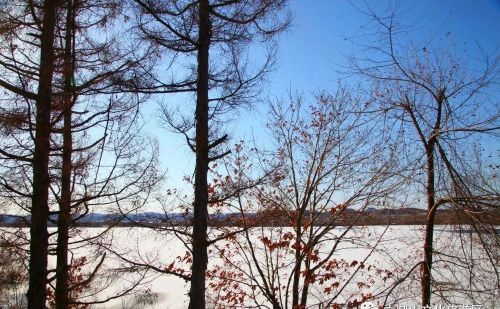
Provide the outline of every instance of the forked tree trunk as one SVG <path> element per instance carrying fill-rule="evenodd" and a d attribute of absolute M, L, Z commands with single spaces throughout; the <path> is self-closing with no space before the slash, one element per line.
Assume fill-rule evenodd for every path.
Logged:
<path fill-rule="evenodd" d="M 31 211 L 30 242 L 29 275 L 29 286 L 27 294 L 29 309 L 44 309 L 46 301 L 48 238 L 47 223 L 49 212 L 48 202 L 49 182 L 49 174 L 48 170 L 50 146 L 50 120 L 52 93 L 52 82 L 54 66 L 54 35 L 57 0 L 46 0 L 43 5 L 43 23 L 41 36 L 39 81 L 36 106 L 35 144 L 33 158 L 33 189 Z"/>
<path fill-rule="evenodd" d="M 207 178 L 209 159 L 209 147 L 208 140 L 209 136 L 208 117 L 209 100 L 208 95 L 209 65 L 210 29 L 209 5 L 208 0 L 199 0 L 199 35 L 198 39 L 197 74 L 197 99 L 195 119 L 196 123 L 195 144 L 196 142 L 196 162 L 195 173 L 192 248 L 193 259 L 191 281 L 189 308 L 194 309 L 200 309 L 205 308 L 206 271 L 208 260 L 207 250 L 208 192 Z"/>
<path fill-rule="evenodd" d="M 72 0 L 67 0 L 67 9 L 64 58 L 63 68 L 64 76 L 64 88 L 63 133 L 63 147 L 62 160 L 61 183 L 61 198 L 59 204 L 58 227 L 57 247 L 56 252 L 57 257 L 56 268 L 56 278 L 55 301 L 57 309 L 69 309 L 69 293 L 68 280 L 69 276 L 68 253 L 69 229 L 71 218 L 71 185 L 72 163 L 72 116 L 73 96 L 72 81 L 74 72 L 73 39 L 73 26 L 74 16 Z"/>
<path fill-rule="evenodd" d="M 421 269 L 422 278 L 421 283 L 422 296 L 421 303 L 422 306 L 430 306 L 431 298 L 432 269 L 433 257 L 433 241 L 435 218 L 436 209 L 435 194 L 435 164 L 434 153 L 437 140 L 437 133 L 440 131 L 443 106 L 445 99 L 445 88 L 441 91 L 439 91 L 436 97 L 437 110 L 436 119 L 432 132 L 425 143 L 422 132 L 412 113 L 412 115 L 414 124 L 421 137 L 422 141 L 424 145 L 427 162 L 427 181 L 426 185 L 427 207 L 427 211 L 426 226 L 424 244 L 424 260 Z"/>

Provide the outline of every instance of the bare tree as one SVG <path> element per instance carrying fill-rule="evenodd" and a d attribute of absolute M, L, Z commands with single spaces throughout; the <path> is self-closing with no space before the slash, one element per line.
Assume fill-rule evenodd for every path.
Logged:
<path fill-rule="evenodd" d="M 361 97 L 355 97 L 346 87 L 340 87 L 335 94 L 321 93 L 313 104 L 306 106 L 300 97 L 292 97 L 289 102 L 273 104 L 270 110 L 269 132 L 276 147 L 271 153 L 267 163 L 277 160 L 281 163 L 269 184 L 260 186 L 239 198 L 238 204 L 243 217 L 255 212 L 261 226 L 244 231 L 241 237 L 235 237 L 227 247 L 224 243 L 218 247 L 223 264 L 211 273 L 217 302 L 222 306 L 237 303 L 242 298 L 246 306 L 263 306 L 267 304 L 273 308 L 304 308 L 311 305 L 328 307 L 346 305 L 350 307 L 356 306 L 376 296 L 372 289 L 377 276 L 375 267 L 370 266 L 373 278 L 364 280 L 366 284 L 356 286 L 356 274 L 368 271 L 368 261 L 382 235 L 376 236 L 374 243 L 368 245 L 361 239 L 352 239 L 351 235 L 366 208 L 380 206 L 387 201 L 398 186 L 393 182 L 394 148 L 384 140 L 383 127 L 371 117 L 362 113 L 363 103 Z M 361 246 L 368 246 L 370 253 L 362 260 L 344 260 L 337 257 L 344 245 L 351 242 Z M 391 275 L 388 271 L 379 270 L 382 277 Z"/>
<path fill-rule="evenodd" d="M 49 214 L 49 174 L 48 167 L 50 148 L 50 118 L 52 106 L 52 87 L 54 68 L 54 43 L 57 5 L 57 1 L 44 1 L 40 3 L 11 3 L 2 7 L 2 21 L 5 31 L 2 36 L 3 51 L 2 56 L 2 69 L 8 73 L 14 72 L 14 79 L 10 78 L 10 73 L 0 81 L 0 86 L 11 94 L 36 102 L 36 120 L 34 124 L 34 146 L 32 162 L 32 180 L 30 242 L 30 257 L 28 303 L 28 308 L 43 308 L 45 304 L 46 293 L 48 241 L 47 222 Z M 29 89 L 25 87 L 24 80 L 30 76 L 38 76 Z M 20 70 L 17 64 L 18 57 L 14 55 L 14 51 L 22 58 L 29 59 Z M 2 155 L 16 160 L 16 155 L 2 150 Z M 21 46 L 26 42 L 32 42 L 36 41 L 37 48 L 33 49 L 29 46 Z M 35 55 L 34 60 L 30 59 L 28 55 Z M 26 160 L 22 156 L 17 159 Z M 9 39 L 14 38 L 14 42 Z"/>
<path fill-rule="evenodd" d="M 81 286 L 89 287 L 105 257 L 102 253 L 97 266 L 83 282 L 68 283 L 71 267 L 68 256 L 72 247 L 98 239 L 95 235 L 89 239 L 71 241 L 69 234 L 75 228 L 75 223 L 91 211 L 129 208 L 136 209 L 142 205 L 161 177 L 157 170 L 157 157 L 156 144 L 140 135 L 140 118 L 139 107 L 148 98 L 132 93 L 131 86 L 146 84 L 148 79 L 141 73 L 148 69 L 150 50 L 142 43 L 140 48 L 116 30 L 112 34 L 112 21 L 121 14 L 121 2 L 97 1 L 62 2 L 55 13 L 52 45 L 51 108 L 48 112 L 48 155 L 46 161 L 48 176 L 43 183 L 48 186 L 47 205 L 47 216 L 44 220 L 47 239 L 45 255 L 52 252 L 48 239 L 47 220 L 57 223 L 57 265 L 55 270 L 48 270 L 45 263 L 45 276 L 37 275 L 36 280 L 44 280 L 43 295 L 47 289 L 46 284 L 56 280 L 55 301 L 58 308 L 68 308 L 70 302 L 85 302 L 70 297 L 72 289 L 82 291 Z M 10 91 L 2 107 L 1 126 L 5 138 L 2 142 L 2 177 L 3 197 L 30 214 L 34 206 L 29 200 L 40 200 L 33 197 L 34 179 L 29 174 L 35 167 L 35 155 L 33 151 L 33 140 L 36 148 L 34 105 L 29 91 L 38 81 L 38 63 L 31 56 L 44 46 L 45 40 L 40 44 L 36 35 L 41 7 L 35 2 L 17 2 L 3 8 L 2 19 L 5 29 L 2 38 L 9 47 L 3 50 L 1 65 L 6 74 L 5 88 Z M 92 38 L 95 31 L 107 32 L 108 36 L 105 40 Z M 45 300 L 37 299 L 34 306 L 45 306 Z M 37 240 L 38 235 L 30 242 L 36 242 L 36 247 L 45 244 Z M 35 216 L 31 214 L 31 225 L 35 224 Z M 48 215 L 57 215 L 56 221 Z M 46 277 L 54 271 L 54 276 Z"/>
<path fill-rule="evenodd" d="M 423 246 L 424 257 L 421 266 L 422 305 L 430 305 L 433 279 L 431 271 L 433 266 L 435 217 L 438 210 L 446 205 L 458 211 L 461 217 L 468 217 L 480 240 L 489 235 L 498 238 L 496 233 L 491 234 L 492 229 L 483 224 L 484 214 L 498 211 L 498 188 L 492 189 L 491 184 L 473 180 L 476 167 L 470 159 L 474 155 L 467 149 L 472 149 L 471 145 L 480 140 L 480 135 L 498 136 L 499 128 L 499 112 L 495 96 L 488 92 L 498 81 L 498 55 L 491 57 L 481 54 L 482 58 L 480 63 L 472 63 L 473 67 L 468 68 L 466 58 L 459 58 L 453 49 L 444 50 L 431 42 L 416 43 L 405 42 L 402 35 L 406 30 L 398 24 L 395 7 L 386 17 L 369 9 L 367 13 L 372 18 L 376 32 L 373 40 L 365 45 L 371 56 L 367 58 L 356 57 L 351 60 L 351 67 L 355 72 L 373 82 L 373 96 L 380 103 L 377 112 L 394 123 L 394 132 L 402 133 L 408 156 L 408 166 L 414 166 L 412 178 L 419 185 L 426 200 L 427 216 Z M 496 249 L 483 246 L 489 257 Z M 494 259 L 490 258 L 491 265 L 496 268 Z M 498 249 L 498 239 L 493 242 Z M 451 43 L 445 47 L 455 46 Z"/>
<path fill-rule="evenodd" d="M 272 1 L 175 1 L 168 3 L 157 3 L 152 1 L 134 0 L 142 13 L 139 19 L 138 28 L 145 39 L 156 43 L 175 56 L 187 61 L 188 69 L 179 69 L 180 72 L 186 72 L 187 77 L 160 83 L 145 91 L 166 92 L 193 92 L 196 97 L 196 105 L 193 122 L 189 116 L 179 122 L 174 120 L 175 115 L 167 114 L 166 118 L 174 130 L 185 135 L 188 144 L 196 156 L 194 191 L 194 208 L 193 215 L 191 284 L 189 308 L 205 308 L 205 282 L 208 259 L 207 253 L 208 199 L 208 180 L 207 175 L 210 163 L 226 155 L 229 152 L 217 150 L 227 141 L 227 135 L 217 136 L 217 121 L 224 112 L 245 104 L 251 103 L 258 93 L 256 87 L 272 66 L 273 54 L 271 49 L 260 69 L 253 73 L 248 71 L 244 52 L 248 46 L 260 39 L 267 42 L 288 26 L 288 17 L 280 18 L 280 14 L 286 3 L 282 0 Z"/>
<path fill-rule="evenodd" d="M 157 172 L 156 144 L 150 143 L 150 150 L 144 147 L 148 143 L 139 133 L 139 107 L 146 98 L 133 94 L 129 84 L 140 84 L 141 73 L 138 67 L 146 68 L 149 52 L 147 48 L 140 49 L 131 42 L 127 42 L 123 33 L 110 30 L 112 22 L 122 15 L 123 7 L 119 2 L 107 1 L 95 1 L 79 2 L 67 1 L 62 11 L 62 21 L 58 29 L 59 73 L 61 77 L 60 93 L 58 97 L 60 108 L 54 113 L 53 142 L 54 170 L 62 171 L 54 173 L 51 188 L 58 206 L 57 217 L 57 256 L 55 302 L 57 308 L 69 308 L 71 289 L 80 291 L 80 297 L 85 298 L 81 286 L 89 287 L 103 263 L 105 255 L 95 259 L 99 261 L 89 277 L 81 282 L 68 283 L 71 267 L 77 267 L 68 264 L 69 244 L 76 245 L 69 237 L 69 232 L 74 229 L 74 224 L 91 210 L 105 210 L 104 207 L 119 209 L 124 208 L 139 208 L 161 176 Z M 94 31 L 106 32 L 109 38 L 103 42 L 91 38 Z M 92 242 L 104 235 L 109 229 L 99 235 L 90 237 Z M 84 302 L 73 297 L 70 302 Z M 86 80 L 77 85 L 75 79 Z M 90 142 L 86 135 L 91 135 L 94 140 Z M 84 243 L 85 239 L 78 239 L 76 243 Z M 98 14 L 94 13 L 97 8 L 101 9 Z M 124 204 L 136 203 L 133 207 Z"/>

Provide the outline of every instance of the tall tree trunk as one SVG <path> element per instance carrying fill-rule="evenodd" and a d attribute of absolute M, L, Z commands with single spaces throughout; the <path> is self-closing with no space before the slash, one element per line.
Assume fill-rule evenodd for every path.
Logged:
<path fill-rule="evenodd" d="M 63 130 L 63 145 L 62 160 L 61 183 L 61 198 L 59 204 L 58 227 L 58 233 L 56 255 L 57 255 L 56 270 L 56 278 L 55 301 L 57 309 L 69 309 L 69 296 L 68 279 L 69 275 L 68 254 L 69 228 L 71 220 L 71 185 L 72 163 L 72 116 L 73 96 L 72 81 L 74 73 L 73 34 L 73 21 L 74 17 L 72 0 L 67 0 L 67 9 L 64 58 L 63 68 L 64 80 L 64 91 Z"/>
<path fill-rule="evenodd" d="M 427 164 L 427 183 L 426 187 L 427 203 L 428 208 L 427 213 L 425 234 L 424 247 L 424 260 L 421 268 L 422 278 L 421 280 L 422 298 L 421 302 L 422 306 L 429 306 L 431 298 L 431 276 L 433 253 L 433 243 L 434 221 L 436 208 L 435 207 L 435 184 L 434 161 L 434 143 L 430 142 L 426 148 Z"/>
<path fill-rule="evenodd" d="M 32 309 L 45 308 L 46 298 L 47 268 L 48 240 L 47 222 L 49 213 L 48 201 L 49 181 L 49 174 L 48 170 L 50 146 L 50 114 L 51 110 L 54 51 L 54 34 L 56 11 L 56 0 L 45 0 L 43 7 L 43 23 L 41 37 L 39 82 L 36 106 L 35 145 L 33 160 L 33 189 L 31 213 L 30 242 L 29 277 L 28 300 L 28 308 Z"/>
<path fill-rule="evenodd" d="M 306 275 L 304 279 L 304 284 L 302 288 L 301 298 L 300 305 L 301 308 L 306 308 L 307 302 L 308 301 L 310 282 L 311 278 L 314 274 L 315 273 L 311 271 L 311 261 L 310 257 L 307 257 L 305 262 L 304 263 L 305 267 Z"/>
<path fill-rule="evenodd" d="M 198 67 L 197 76 L 197 101 L 195 118 L 196 122 L 196 134 L 195 138 L 196 146 L 196 158 L 194 195 L 193 234 L 192 233 L 193 258 L 189 308 L 194 309 L 200 309 L 205 308 L 205 288 L 206 272 L 208 260 L 207 250 L 208 190 L 207 178 L 209 159 L 209 148 L 208 141 L 209 135 L 208 116 L 209 100 L 208 96 L 209 64 L 210 30 L 209 5 L 208 0 L 199 0 L 199 26 L 198 49 L 197 63 Z"/>
<path fill-rule="evenodd" d="M 299 290 L 300 272 L 302 264 L 300 245 L 301 246 L 300 240 L 301 238 L 302 212 L 299 212 L 297 216 L 297 220 L 295 228 L 297 247 L 295 249 L 295 261 L 293 278 L 292 291 L 292 309 L 299 305 Z"/>
<path fill-rule="evenodd" d="M 445 89 L 442 89 L 437 93 L 436 98 L 437 111 L 435 124 L 427 142 L 423 141 L 425 147 L 425 152 L 427 160 L 427 182 L 426 186 L 427 204 L 427 213 L 424 246 L 424 259 L 421 270 L 422 276 L 421 284 L 422 294 L 422 306 L 431 306 L 431 283 L 432 275 L 431 275 L 433 259 L 433 240 L 435 216 L 436 211 L 435 198 L 435 163 L 434 154 L 437 138 L 437 134 L 440 130 L 443 106 L 445 99 Z M 423 134 L 420 133 L 421 139 L 423 140 Z M 421 133 L 423 130 L 418 129 Z"/>

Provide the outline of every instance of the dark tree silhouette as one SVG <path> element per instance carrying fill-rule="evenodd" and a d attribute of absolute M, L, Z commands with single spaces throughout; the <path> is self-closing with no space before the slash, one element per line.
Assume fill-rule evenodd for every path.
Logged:
<path fill-rule="evenodd" d="M 254 73 L 249 72 L 245 57 L 245 51 L 248 46 L 260 39 L 269 41 L 277 34 L 285 29 L 288 24 L 288 16 L 279 17 L 287 1 L 282 0 L 268 1 L 210 1 L 206 0 L 194 1 L 175 1 L 168 3 L 159 3 L 152 1 L 134 0 L 142 13 L 139 19 L 138 28 L 145 39 L 156 43 L 173 55 L 187 61 L 191 64 L 186 73 L 186 77 L 157 84 L 143 91 L 152 92 L 193 92 L 197 98 L 193 122 L 188 118 L 178 121 L 181 116 L 166 112 L 165 119 L 175 131 L 185 135 L 190 148 L 195 152 L 196 160 L 194 183 L 194 209 L 193 214 L 191 283 L 189 308 L 205 308 L 205 284 L 208 259 L 207 255 L 208 193 L 207 175 L 210 163 L 226 155 L 228 151 L 216 151 L 227 141 L 228 135 L 217 136 L 217 121 L 223 113 L 236 107 L 252 103 L 258 93 L 256 87 L 272 66 L 273 60 L 273 50 L 269 50 L 261 68 Z"/>
<path fill-rule="evenodd" d="M 436 212 L 440 208 L 447 206 L 456 210 L 460 217 L 467 218 L 480 239 L 491 264 L 495 264 L 494 253 L 498 247 L 498 236 L 492 227 L 484 224 L 485 214 L 498 211 L 498 190 L 492 182 L 488 182 L 475 163 L 469 160 L 475 156 L 466 149 L 474 149 L 474 144 L 482 134 L 497 136 L 500 129 L 498 106 L 488 91 L 495 85 L 498 78 L 498 55 L 491 57 L 484 55 L 480 62 L 474 63 L 475 69 L 467 68 L 467 58 L 459 58 L 453 49 L 444 50 L 437 44 L 430 42 L 415 43 L 405 42 L 401 35 L 406 30 L 398 23 L 397 8 L 393 8 L 386 17 L 371 10 L 366 12 L 372 19 L 376 31 L 374 40 L 364 45 L 371 53 L 369 58 L 355 57 L 351 59 L 351 67 L 355 72 L 373 82 L 373 98 L 380 102 L 379 108 L 371 111 L 380 113 L 382 117 L 392 120 L 398 133 L 403 135 L 402 142 L 406 148 L 408 166 L 411 170 L 413 181 L 422 185 L 427 207 L 427 216 L 423 246 L 423 260 L 421 264 L 421 306 L 430 306 L 433 281 L 432 274 L 434 251 L 434 233 Z M 447 48 L 454 45 L 445 33 Z M 482 240 L 494 235 L 494 242 Z M 422 179 L 415 175 L 425 175 Z"/>
<path fill-rule="evenodd" d="M 1 40 L 3 46 L 1 63 L 2 69 L 6 73 L 0 81 L 0 86 L 11 95 L 18 96 L 25 100 L 31 100 L 35 101 L 34 146 L 31 160 L 2 149 L 1 155 L 10 159 L 20 159 L 25 162 L 29 160 L 32 164 L 32 189 L 30 211 L 31 215 L 28 308 L 44 308 L 46 296 L 47 268 L 48 239 L 47 222 L 49 214 L 49 181 L 50 127 L 50 119 L 52 107 L 53 91 L 54 59 L 55 52 L 54 45 L 56 18 L 58 3 L 50 0 L 39 2 L 17 3 L 3 4 L 2 9 L 2 23 L 4 27 Z M 30 88 L 26 88 L 26 78 L 35 78 Z M 24 57 L 25 61 L 19 66 L 17 60 Z M 36 56 L 33 60 L 29 56 Z"/>
<path fill-rule="evenodd" d="M 92 210 L 137 209 L 162 177 L 157 171 L 157 157 L 156 144 L 140 135 L 140 106 L 148 98 L 131 92 L 134 87 L 149 82 L 143 72 L 149 69 L 151 51 L 147 45 L 132 41 L 111 27 L 113 20 L 121 15 L 123 8 L 120 1 L 73 1 L 67 0 L 54 9 L 50 86 L 50 104 L 42 110 L 48 113 L 46 126 L 48 147 L 44 165 L 47 169 L 47 178 L 42 181 L 47 187 L 46 212 L 37 210 L 35 202 L 43 201 L 35 189 L 40 171 L 36 164 L 39 115 L 33 115 L 39 97 L 29 91 L 39 83 L 37 70 L 41 70 L 43 61 L 38 64 L 33 56 L 44 48 L 46 41 L 39 42 L 40 15 L 42 10 L 38 3 L 27 1 L 4 6 L 2 13 L 2 39 L 9 48 L 3 50 L 1 64 L 5 79 L 1 83 L 8 92 L 2 108 L 1 125 L 3 138 L 1 151 L 2 167 L 1 181 L 3 198 L 31 214 L 31 227 L 39 230 L 30 241 L 35 248 L 35 264 L 29 266 L 33 283 L 28 286 L 33 290 L 43 283 L 43 290 L 31 306 L 45 306 L 46 285 L 56 281 L 55 300 L 57 308 L 68 308 L 70 303 L 83 302 L 69 297 L 73 290 L 81 290 L 80 286 L 88 286 L 98 273 L 97 268 L 81 283 L 67 284 L 71 267 L 68 257 L 70 247 L 96 241 L 97 236 L 84 240 L 71 241 L 69 235 L 76 222 Z M 56 270 L 47 270 L 47 255 L 51 246 L 48 242 L 47 220 L 57 223 Z M 92 37 L 97 30 L 108 34 L 107 40 Z M 96 267 L 103 266 L 103 254 Z M 37 253 L 40 246 L 46 249 L 41 254 Z M 40 241 L 39 237 L 46 237 L 46 242 Z M 47 274 L 54 272 L 48 281 Z M 33 178 L 28 174 L 33 170 Z M 56 219 L 48 215 L 58 215 Z M 43 266 L 43 274 L 38 269 Z M 40 213 L 45 217 L 39 220 Z"/>

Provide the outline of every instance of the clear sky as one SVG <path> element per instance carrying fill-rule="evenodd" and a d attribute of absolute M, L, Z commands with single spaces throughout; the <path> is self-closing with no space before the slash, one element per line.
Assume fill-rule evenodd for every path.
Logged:
<path fill-rule="evenodd" d="M 305 1 L 301 0 L 291 0 L 290 7 L 294 16 L 294 24 L 289 33 L 282 36 L 280 42 L 281 57 L 280 66 L 273 79 L 276 81 L 272 88 L 273 93 L 279 92 L 291 83 L 293 88 L 300 88 L 304 90 L 312 90 L 316 88 L 328 88 L 336 79 L 334 72 L 337 68 L 334 64 L 343 64 L 346 56 L 356 51 L 350 41 L 343 38 L 358 38 L 369 31 L 366 27 L 368 22 L 367 17 L 356 8 L 365 9 L 365 1 L 326 0 Z M 402 0 L 400 4 L 400 11 L 404 18 L 403 23 L 415 29 L 410 39 L 418 40 L 449 32 L 452 34 L 457 44 L 465 42 L 473 45 L 475 40 L 487 51 L 491 52 L 495 49 L 500 47 L 499 35 L 500 31 L 500 1 L 490 0 L 421 0 L 417 1 L 409 0 Z M 377 11 L 383 10 L 389 1 L 366 1 L 371 6 Z"/>
<path fill-rule="evenodd" d="M 281 97 L 290 89 L 308 94 L 318 90 L 332 90 L 340 76 L 337 72 L 345 62 L 346 57 L 357 52 L 357 48 L 351 43 L 351 38 L 362 39 L 362 35 L 367 33 L 368 17 L 358 10 L 366 8 L 366 2 L 377 11 L 383 10 L 389 2 L 385 1 L 309 0 L 290 0 L 290 8 L 293 18 L 291 29 L 279 38 L 279 55 L 278 68 L 269 77 L 269 83 L 262 89 L 263 97 Z M 400 5 L 405 24 L 416 30 L 409 34 L 408 39 L 416 42 L 450 32 L 457 46 L 462 46 L 465 42 L 474 48 L 476 42 L 488 53 L 494 53 L 500 46 L 500 0 L 422 0 L 418 1 L 408 0 L 401 0 Z M 184 139 L 155 125 L 153 129 L 160 142 L 162 166 L 168 170 L 167 186 L 172 187 L 183 186 L 182 179 L 183 175 L 192 173 L 194 166 L 194 157 L 185 144 Z M 257 108 L 251 111 L 244 110 L 234 115 L 234 119 L 227 127 L 234 141 L 255 135 L 259 142 L 265 142 L 265 107 Z"/>

